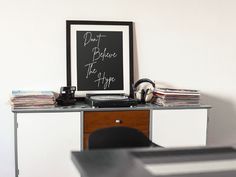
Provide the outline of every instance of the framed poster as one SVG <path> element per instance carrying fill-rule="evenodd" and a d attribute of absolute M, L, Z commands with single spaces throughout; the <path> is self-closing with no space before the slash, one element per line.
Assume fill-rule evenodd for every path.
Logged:
<path fill-rule="evenodd" d="M 76 97 L 84 97 L 88 94 L 122 94 L 128 96 L 131 94 L 131 85 L 133 82 L 133 28 L 132 22 L 99 21 L 66 21 L 67 29 L 67 86 L 76 86 Z"/>

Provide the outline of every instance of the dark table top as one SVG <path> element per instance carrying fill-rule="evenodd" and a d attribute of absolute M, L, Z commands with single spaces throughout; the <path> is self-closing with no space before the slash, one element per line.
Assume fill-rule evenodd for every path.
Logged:
<path fill-rule="evenodd" d="M 204 148 L 197 147 L 195 148 L 175 149 L 157 148 L 148 148 L 126 149 L 90 150 L 91 151 L 72 152 L 72 160 L 82 176 L 85 177 L 236 177 L 236 149 L 232 147 L 212 147 Z"/>

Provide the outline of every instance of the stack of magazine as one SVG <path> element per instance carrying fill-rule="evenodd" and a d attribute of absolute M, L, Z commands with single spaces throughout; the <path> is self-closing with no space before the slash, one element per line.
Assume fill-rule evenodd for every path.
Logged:
<path fill-rule="evenodd" d="M 12 91 L 12 93 L 11 104 L 13 108 L 42 108 L 55 107 L 56 103 L 56 99 L 57 95 L 55 92 L 51 91 L 29 91 L 15 90 L 17 91 Z"/>
<path fill-rule="evenodd" d="M 163 88 L 155 88 L 154 93 L 153 91 L 154 96 L 153 99 L 153 103 L 158 105 L 161 106 L 198 106 L 200 103 L 200 93 L 198 90 L 184 89 Z"/>

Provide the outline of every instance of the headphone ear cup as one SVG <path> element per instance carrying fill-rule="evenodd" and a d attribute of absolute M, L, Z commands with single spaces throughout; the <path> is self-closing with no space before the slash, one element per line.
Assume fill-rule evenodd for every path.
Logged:
<path fill-rule="evenodd" d="M 141 103 L 145 103 L 145 100 L 146 92 L 143 88 L 141 91 Z"/>
<path fill-rule="evenodd" d="M 143 98 L 145 102 L 146 102 L 149 90 L 150 89 L 146 89 L 144 94 L 144 98 Z"/>

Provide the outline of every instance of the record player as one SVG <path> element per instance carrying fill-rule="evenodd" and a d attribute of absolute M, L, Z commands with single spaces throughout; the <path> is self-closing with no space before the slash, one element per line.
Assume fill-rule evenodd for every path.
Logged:
<path fill-rule="evenodd" d="M 137 105 L 138 103 L 138 101 L 127 96 L 114 94 L 99 94 L 93 95 L 87 94 L 85 98 L 86 103 L 90 105 L 92 107 L 97 107 L 101 108 L 108 107 L 132 107 Z"/>

